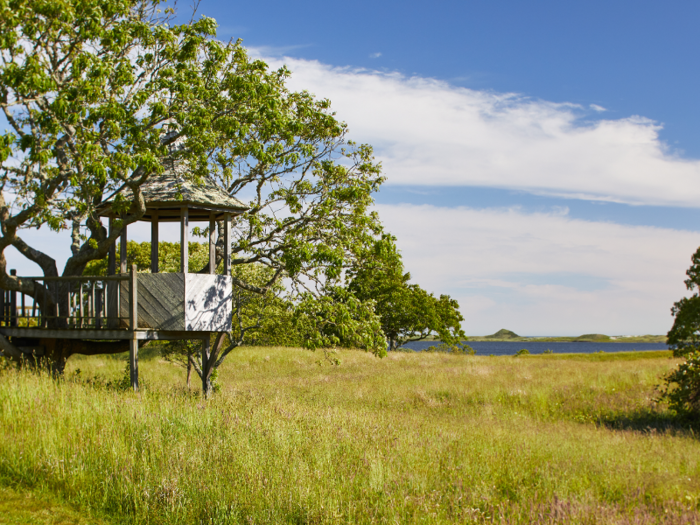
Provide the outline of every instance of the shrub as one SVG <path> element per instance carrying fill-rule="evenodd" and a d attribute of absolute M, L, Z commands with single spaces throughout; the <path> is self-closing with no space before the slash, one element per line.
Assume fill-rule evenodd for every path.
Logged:
<path fill-rule="evenodd" d="M 664 382 L 659 388 L 661 394 L 659 400 L 664 400 L 668 402 L 670 407 L 680 414 L 700 414 L 700 248 L 692 257 L 692 264 L 685 274 L 689 277 L 685 282 L 687 289 L 694 294 L 690 297 L 685 297 L 674 304 L 671 310 L 675 322 L 667 335 L 667 342 L 669 347 L 673 352 L 674 357 L 685 358 L 684 362 L 664 378 Z"/>
<path fill-rule="evenodd" d="M 464 344 L 454 345 L 450 345 L 442 343 L 437 346 L 431 346 L 425 349 L 424 352 L 433 353 L 450 353 L 458 355 L 475 355 L 476 351 L 468 345 Z"/>
<path fill-rule="evenodd" d="M 670 408 L 683 415 L 700 414 L 700 352 L 696 351 L 686 356 L 686 361 L 682 363 L 668 375 L 664 379 L 664 384 L 660 387 L 661 395 L 661 399 L 667 401 Z"/>
<path fill-rule="evenodd" d="M 517 351 L 514 357 L 518 357 L 526 355 L 530 355 L 530 354 L 529 350 L 525 349 L 520 349 L 522 350 Z"/>

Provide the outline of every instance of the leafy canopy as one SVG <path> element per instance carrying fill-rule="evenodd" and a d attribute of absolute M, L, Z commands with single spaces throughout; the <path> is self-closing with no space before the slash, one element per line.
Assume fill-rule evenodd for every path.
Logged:
<path fill-rule="evenodd" d="M 363 301 L 372 300 L 376 301 L 375 310 L 381 321 L 381 328 L 388 339 L 390 348 L 394 350 L 407 342 L 420 340 L 435 335 L 445 344 L 451 347 L 461 347 L 466 336 L 461 328 L 462 317 L 457 301 L 444 294 L 437 298 L 416 284 L 410 284 L 411 275 L 404 271 L 403 263 L 392 236 L 385 234 L 376 240 L 362 255 L 358 262 L 349 272 L 349 283 L 347 288 L 354 296 Z"/>
<path fill-rule="evenodd" d="M 160 0 L 0 0 L 0 106 L 8 125 L 0 136 L 0 287 L 39 297 L 53 297 L 33 282 L 7 276 L 4 251 L 9 245 L 40 266 L 45 275 L 59 275 L 55 260 L 37 246 L 29 246 L 21 237 L 22 230 L 47 226 L 55 230 L 71 229 L 71 252 L 61 275 L 81 275 L 89 263 L 103 259 L 125 226 L 140 220 L 146 210 L 140 188 L 149 177 L 162 172 L 165 156 L 187 163 L 189 176 L 194 182 L 208 178 L 250 206 L 247 212 L 236 218 L 233 230 L 233 266 L 263 265 L 268 280 L 260 281 L 258 272 L 233 272 L 234 284 L 241 290 L 263 295 L 285 278 L 300 302 L 329 301 L 323 298 L 381 230 L 379 219 L 369 208 L 383 179 L 370 147 L 347 141 L 347 126 L 336 119 L 328 100 L 318 99 L 306 91 L 292 92 L 285 85 L 290 73 L 286 68 L 271 71 L 263 61 L 251 59 L 239 41 L 223 42 L 216 39 L 216 21 L 205 16 L 180 25 L 172 23 L 173 11 L 159 9 Z M 131 189 L 116 199 L 115 208 L 124 215 L 109 233 L 95 211 L 108 196 L 124 187 Z M 338 319 L 358 319 L 369 312 L 371 304 L 358 308 L 351 302 L 328 308 L 321 302 L 314 321 L 298 321 L 312 327 L 321 314 L 334 312 Z M 367 337 L 368 347 L 379 354 L 385 350 L 379 338 Z M 222 224 L 218 224 L 217 266 L 223 255 Z M 308 337 L 310 347 L 319 339 Z"/>

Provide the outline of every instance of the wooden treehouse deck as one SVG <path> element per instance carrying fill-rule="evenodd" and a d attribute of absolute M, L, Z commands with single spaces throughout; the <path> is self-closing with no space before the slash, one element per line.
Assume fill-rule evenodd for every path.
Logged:
<path fill-rule="evenodd" d="M 0 329 L 1 335 L 28 338 L 51 338 L 107 340 L 131 339 L 144 340 L 167 339 L 203 339 L 213 332 L 230 332 L 232 317 L 232 278 L 225 275 L 178 273 L 137 273 L 133 271 L 129 274 L 106 276 L 54 277 L 22 277 L 23 280 L 33 280 L 43 293 L 34 299 L 19 292 L 4 292 L 4 297 Z"/>

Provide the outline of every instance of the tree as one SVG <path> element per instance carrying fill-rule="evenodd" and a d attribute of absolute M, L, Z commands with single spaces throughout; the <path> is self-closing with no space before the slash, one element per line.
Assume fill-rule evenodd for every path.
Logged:
<path fill-rule="evenodd" d="M 403 262 L 395 244 L 395 237 L 385 234 L 363 253 L 356 266 L 348 272 L 349 278 L 348 290 L 361 301 L 376 300 L 375 311 L 380 318 L 382 330 L 388 339 L 390 350 L 395 350 L 407 342 L 425 339 L 432 335 L 436 336 L 445 344 L 452 347 L 463 347 L 462 342 L 467 339 L 461 327 L 462 318 L 457 301 L 444 294 L 438 298 L 428 293 L 416 284 L 410 284 L 411 274 L 404 271 Z"/>
<path fill-rule="evenodd" d="M 686 297 L 675 303 L 671 310 L 675 322 L 667 335 L 667 343 L 672 350 L 674 357 L 685 358 L 678 368 L 665 377 L 664 384 L 661 389 L 661 398 L 669 402 L 670 407 L 682 414 L 700 415 L 700 263 L 700 248 L 691 256 L 692 264 L 685 274 L 689 277 L 685 282 L 686 288 L 693 293 L 691 297 Z"/>
<path fill-rule="evenodd" d="M 0 137 L 0 287 L 33 296 L 48 311 L 60 312 L 69 305 L 33 281 L 8 275 L 4 250 L 10 245 L 39 266 L 46 277 L 59 275 L 55 259 L 21 239 L 22 230 L 43 227 L 72 231 L 71 255 L 60 275 L 79 276 L 90 262 L 104 258 L 124 227 L 140 219 L 146 211 L 140 187 L 150 176 L 163 172 L 162 160 L 168 156 L 186 161 L 194 182 L 208 177 L 251 207 L 234 222 L 233 267 L 260 264 L 272 271 L 267 282 L 249 282 L 247 274 L 233 275 L 236 288 L 263 295 L 284 277 L 295 294 L 320 298 L 325 287 L 341 278 L 343 271 L 381 228 L 377 216 L 368 210 L 383 179 L 370 147 L 347 141 L 347 126 L 336 119 L 327 100 L 319 100 L 307 92 L 290 92 L 284 84 L 290 73 L 285 67 L 271 72 L 263 61 L 250 59 L 239 41 L 223 43 L 215 39 L 216 21 L 205 16 L 181 25 L 172 24 L 173 10 L 158 11 L 159 0 L 6 0 L 0 3 L 0 106 L 9 125 Z M 58 341 L 47 353 L 58 373 L 72 353 L 121 352 L 124 345 L 82 344 L 78 341 Z M 133 198 L 119 198 L 114 206 L 125 215 L 108 233 L 95 210 L 109 195 L 127 186 Z M 3 338 L 0 342 L 7 356 L 17 351 Z M 223 235 L 219 235 L 217 266 L 223 256 Z"/>
<path fill-rule="evenodd" d="M 212 376 L 230 352 L 241 346 L 256 344 L 282 346 L 301 346 L 302 340 L 293 324 L 294 305 L 288 297 L 287 291 L 281 283 L 277 282 L 262 295 L 239 287 L 234 288 L 233 301 L 233 329 L 229 334 L 211 337 L 212 352 L 209 366 L 201 360 L 201 341 L 173 341 L 162 344 L 161 353 L 166 360 L 184 367 L 187 372 L 187 384 L 189 389 L 191 373 L 193 369 L 201 379 L 207 378 L 207 392 L 212 389 Z M 270 281 L 272 269 L 259 264 L 235 266 L 232 271 L 235 277 L 260 286 Z"/>

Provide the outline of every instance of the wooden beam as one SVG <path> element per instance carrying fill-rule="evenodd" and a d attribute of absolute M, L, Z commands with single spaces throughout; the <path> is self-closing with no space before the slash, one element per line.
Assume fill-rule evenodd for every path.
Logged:
<path fill-rule="evenodd" d="M 159 273 L 159 232 L 158 211 L 154 210 L 151 222 L 151 273 Z"/>
<path fill-rule="evenodd" d="M 131 330 L 89 329 L 49 329 L 16 327 L 18 328 L 0 327 L 0 334 L 6 337 L 61 339 L 71 339 L 105 341 L 124 340 L 129 340 L 133 338 Z M 197 332 L 175 331 L 140 330 L 136 332 L 136 340 L 188 340 L 199 339 L 203 336 L 209 337 L 209 333 Z"/>
<path fill-rule="evenodd" d="M 209 274 L 216 274 L 216 250 L 215 237 L 216 223 L 215 216 L 213 213 L 210 215 L 209 226 Z"/>
<path fill-rule="evenodd" d="M 224 275 L 230 275 L 231 273 L 231 214 L 227 212 L 224 216 Z"/>
<path fill-rule="evenodd" d="M 109 247 L 108 258 L 108 267 L 107 271 L 108 275 L 116 275 L 116 241 Z M 109 235 L 111 235 L 114 229 L 114 218 L 110 216 L 109 221 Z"/>
<path fill-rule="evenodd" d="M 131 385 L 134 391 L 138 391 L 138 340 L 137 336 L 138 320 L 138 302 L 137 273 L 137 268 L 134 263 L 131 268 L 130 277 L 130 286 L 129 290 L 130 300 L 130 313 L 129 317 L 130 323 L 130 330 L 132 336 L 130 340 L 129 351 L 130 375 Z"/>
<path fill-rule="evenodd" d="M 188 273 L 189 244 L 189 212 L 187 207 L 183 207 L 181 210 L 181 273 Z"/>
<path fill-rule="evenodd" d="M 123 226 L 120 241 L 120 273 L 125 274 L 127 273 L 127 226 Z"/>

